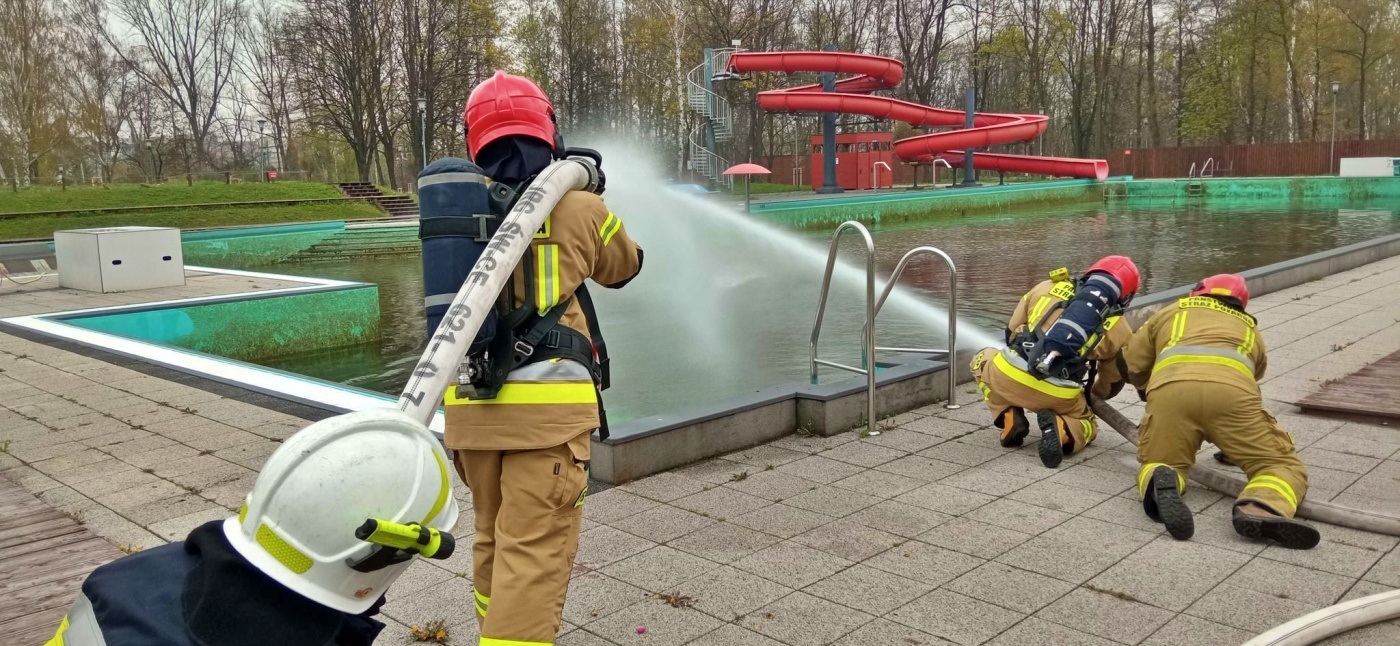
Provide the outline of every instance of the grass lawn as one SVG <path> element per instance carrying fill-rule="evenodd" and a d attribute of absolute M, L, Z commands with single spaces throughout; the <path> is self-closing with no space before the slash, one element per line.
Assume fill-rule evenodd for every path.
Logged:
<path fill-rule="evenodd" d="M 28 216 L 0 219 L 0 240 L 51 238 L 54 231 L 60 230 L 135 225 L 178 227 L 182 229 L 384 217 L 383 213 L 370 204 L 362 202 L 344 202 L 270 206 L 222 207 L 190 209 L 173 209 L 112 214 L 102 213 L 79 214 L 59 216 Z"/>
<path fill-rule="evenodd" d="M 787 184 L 780 184 L 754 181 L 750 185 L 750 192 L 754 195 L 776 193 L 784 193 L 810 191 L 810 186 L 795 186 Z M 744 195 L 744 184 L 742 178 L 736 178 L 733 187 L 733 193 L 737 195 Z"/>
<path fill-rule="evenodd" d="M 106 186 L 70 186 L 64 191 L 55 186 L 27 187 L 15 192 L 9 186 L 0 186 L 0 214 L 41 211 L 95 209 L 138 206 L 172 205 L 339 197 L 344 196 L 333 186 L 326 183 L 294 181 L 266 183 L 250 183 L 228 184 L 216 181 L 200 181 L 189 187 L 184 181 L 170 181 L 162 185 L 118 184 Z"/>

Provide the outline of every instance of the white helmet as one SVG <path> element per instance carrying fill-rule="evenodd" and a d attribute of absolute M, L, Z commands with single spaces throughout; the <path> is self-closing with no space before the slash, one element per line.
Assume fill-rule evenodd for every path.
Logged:
<path fill-rule="evenodd" d="M 354 615 L 366 611 L 412 562 L 408 557 L 366 572 L 354 568 L 382 548 L 357 538 L 355 530 L 371 518 L 450 532 L 458 518 L 446 453 L 431 431 L 398 410 L 366 410 L 318 421 L 286 439 L 264 465 L 237 518 L 226 519 L 223 532 L 234 548 L 254 566 L 288 588 L 320 604 Z"/>

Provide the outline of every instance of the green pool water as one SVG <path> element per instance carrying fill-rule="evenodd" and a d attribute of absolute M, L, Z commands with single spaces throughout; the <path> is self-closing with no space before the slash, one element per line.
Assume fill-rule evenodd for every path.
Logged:
<path fill-rule="evenodd" d="M 595 289 L 605 334 L 613 354 L 613 388 L 605 395 L 611 417 L 617 421 L 672 411 L 808 376 L 808 342 L 821 276 L 821 268 L 780 245 L 751 240 L 720 223 L 696 225 L 687 213 L 638 213 L 644 205 L 628 204 L 630 211 L 613 206 L 647 251 L 647 267 L 631 288 L 614 293 Z M 1022 293 L 1058 265 L 1080 270 L 1106 253 L 1129 254 L 1143 271 L 1143 294 L 1183 285 L 1207 275 L 1256 267 L 1400 231 L 1400 215 L 1392 203 L 1256 208 L 1141 207 L 1095 204 L 985 216 L 929 219 L 917 224 L 872 229 L 880 271 L 887 274 L 905 251 L 916 245 L 934 245 L 947 251 L 959 266 L 958 303 L 964 326 L 977 325 L 995 335 Z M 396 395 L 419 353 L 424 337 L 420 258 L 409 256 L 336 263 L 284 264 L 260 268 L 271 272 L 378 283 L 381 311 L 381 342 L 259 361 L 263 365 Z M 859 289 L 848 280 L 834 286 L 821 345 L 823 358 L 856 361 L 863 302 Z M 878 325 L 879 345 L 941 345 L 944 321 L 888 306 Z M 942 303 L 948 291 L 945 270 L 932 261 L 917 261 L 901 281 L 921 299 Z M 829 234 L 803 235 L 807 244 L 824 252 Z M 959 331 L 960 346 L 968 346 L 971 333 Z M 822 378 L 848 378 L 833 371 Z"/>

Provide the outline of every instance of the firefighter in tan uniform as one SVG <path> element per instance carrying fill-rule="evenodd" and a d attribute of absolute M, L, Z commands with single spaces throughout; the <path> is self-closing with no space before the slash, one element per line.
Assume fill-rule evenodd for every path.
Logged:
<path fill-rule="evenodd" d="M 605 287 L 619 288 L 639 273 L 643 254 L 598 194 L 573 190 L 553 210 L 513 276 L 514 309 L 529 315 L 522 323 L 506 316 L 505 325 L 517 324 L 512 342 L 518 363 L 492 398 L 476 399 L 463 395 L 465 389 L 449 389 L 446 398 L 445 444 L 454 451 L 455 467 L 472 491 L 476 533 L 474 548 L 474 602 L 481 629 L 480 646 L 530 646 L 554 644 L 575 557 L 588 479 L 591 433 L 605 426 L 598 393 L 605 385 L 605 361 L 596 356 L 601 340 L 583 282 L 590 279 Z M 496 181 L 527 182 L 562 151 L 547 96 L 530 80 L 499 72 L 472 91 L 465 114 L 469 153 Z"/>
<path fill-rule="evenodd" d="M 1156 313 L 1143 325 L 1125 352 L 1130 383 L 1146 393 L 1146 411 L 1140 423 L 1138 487 L 1147 515 L 1164 524 L 1172 536 L 1183 541 L 1194 534 L 1193 516 L 1181 498 L 1188 472 L 1203 441 L 1212 442 L 1249 477 L 1233 509 L 1233 525 L 1237 533 L 1250 538 L 1271 540 L 1288 549 L 1310 549 L 1320 541 L 1318 530 L 1293 518 L 1307 491 L 1307 471 L 1296 454 L 1292 439 L 1263 406 L 1258 380 L 1266 369 L 1266 352 L 1254 318 L 1245 312 L 1249 296 L 1244 279 L 1237 275 L 1217 275 L 1202 280 L 1187 297 Z"/>
<path fill-rule="evenodd" d="M 1110 255 L 1097 262 L 1076 282 L 1061 268 L 1022 297 L 1006 328 L 1008 345 L 1006 349 L 985 348 L 973 357 L 971 369 L 998 429 L 1002 447 L 1020 447 L 1030 431 L 1025 409 L 1036 410 L 1041 439 L 1038 451 L 1044 465 L 1056 469 L 1065 455 L 1080 452 L 1097 436 L 1096 422 L 1085 395 L 1084 384 L 1090 380 L 1093 397 L 1110 399 L 1122 388 L 1125 378 L 1119 362 L 1120 352 L 1131 336 L 1131 330 L 1120 314 L 1140 283 L 1138 271 L 1129 258 Z"/>

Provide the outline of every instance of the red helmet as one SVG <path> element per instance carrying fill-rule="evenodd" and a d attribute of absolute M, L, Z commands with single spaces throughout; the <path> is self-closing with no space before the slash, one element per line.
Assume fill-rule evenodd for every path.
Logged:
<path fill-rule="evenodd" d="M 490 143 L 503 137 L 515 135 L 529 136 L 543 141 L 553 149 L 557 149 L 554 113 L 551 102 L 539 86 L 529 79 L 497 71 L 492 77 L 479 84 L 471 93 L 467 102 L 464 118 L 469 155 L 475 159 L 480 150 Z"/>
<path fill-rule="evenodd" d="M 1233 274 L 1218 274 L 1206 278 L 1199 282 L 1190 292 L 1190 296 L 1209 295 L 1232 297 L 1239 300 L 1242 306 L 1248 306 L 1249 294 L 1246 282 L 1241 275 Z"/>
<path fill-rule="evenodd" d="M 1135 294 L 1140 287 L 1140 275 L 1138 269 L 1131 259 L 1125 256 L 1114 255 L 1104 257 L 1095 263 L 1085 272 L 1085 276 L 1097 272 L 1105 273 L 1117 280 L 1123 291 L 1122 297 L 1125 299 Z"/>

